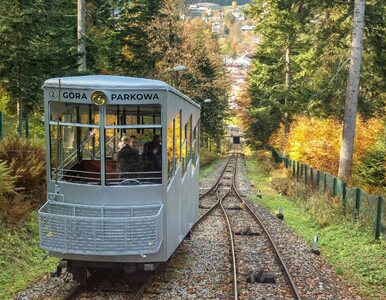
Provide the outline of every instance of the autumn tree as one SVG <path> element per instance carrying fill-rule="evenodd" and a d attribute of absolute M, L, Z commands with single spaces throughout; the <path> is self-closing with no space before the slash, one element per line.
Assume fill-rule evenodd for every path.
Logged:
<path fill-rule="evenodd" d="M 252 105 L 248 112 L 256 118 L 251 120 L 250 134 L 257 134 L 260 146 L 266 144 L 269 136 L 285 118 L 285 113 L 289 114 L 289 119 L 297 114 L 327 118 L 333 116 L 343 119 L 350 42 L 350 32 L 352 21 L 353 2 L 311 1 L 265 1 L 261 0 L 252 5 L 249 14 L 258 24 L 255 33 L 261 40 L 254 57 L 248 82 Z M 366 26 L 363 37 L 364 48 L 363 57 L 364 62 L 361 74 L 361 86 L 358 101 L 358 110 L 364 118 L 383 115 L 385 88 L 384 78 L 386 57 L 382 48 L 386 47 L 384 39 L 386 25 L 384 16 L 386 7 L 378 0 L 368 2 L 365 17 Z M 290 45 L 289 60 L 286 56 L 286 45 Z M 289 84 L 285 82 L 286 72 L 289 76 Z"/>
<path fill-rule="evenodd" d="M 172 68 L 181 64 L 182 54 L 182 46 L 183 40 L 182 33 L 184 24 L 180 17 L 182 14 L 181 0 L 165 0 L 162 5 L 157 15 L 145 30 L 148 38 L 146 43 L 153 62 L 153 71 L 152 76 L 168 81 L 173 84 L 178 88 L 179 83 L 176 79 L 177 74 L 171 70 Z"/>
<path fill-rule="evenodd" d="M 354 143 L 356 120 L 359 86 L 360 72 L 362 53 L 362 37 L 364 25 L 365 0 L 355 0 L 354 15 L 352 37 L 351 55 L 350 62 L 349 74 L 346 92 L 346 97 L 344 118 L 342 138 L 340 154 L 340 158 L 338 175 L 340 178 L 347 179 L 351 177 L 352 171 L 352 160 L 354 149 Z"/>
<path fill-rule="evenodd" d="M 214 139 L 218 147 L 225 130 L 225 120 L 228 115 L 228 90 L 229 84 L 223 61 L 217 52 L 219 47 L 217 40 L 212 36 L 210 28 L 206 23 L 200 20 L 190 20 L 184 27 L 184 41 L 182 49 L 183 51 L 183 63 L 187 68 L 181 83 L 181 90 L 202 105 L 201 117 L 202 131 L 208 136 Z M 212 100 L 209 104 L 202 101 L 208 98 Z"/>

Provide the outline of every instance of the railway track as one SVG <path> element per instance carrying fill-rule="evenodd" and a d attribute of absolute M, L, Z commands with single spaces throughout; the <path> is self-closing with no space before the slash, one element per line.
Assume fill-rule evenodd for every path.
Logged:
<path fill-rule="evenodd" d="M 98 283 L 99 289 L 76 287 L 66 299 L 90 299 L 98 297 L 108 298 L 110 293 L 118 294 L 125 294 L 124 299 L 166 299 L 172 297 L 187 297 L 191 295 L 197 298 L 250 299 L 301 299 L 295 285 L 277 248 L 266 229 L 253 211 L 240 195 L 236 187 L 237 165 L 238 154 L 236 149 L 229 158 L 213 186 L 200 196 L 200 218 L 192 228 L 190 237 L 186 238 L 173 256 L 165 273 L 150 278 L 145 282 L 139 285 L 125 283 L 109 286 L 108 280 L 104 283 Z M 172 274 L 177 269 L 180 276 L 186 276 L 188 282 L 195 282 L 194 289 L 179 283 Z M 200 269 L 197 276 L 189 274 L 193 268 Z M 192 259 L 188 258 L 190 250 L 194 252 Z"/>
<path fill-rule="evenodd" d="M 220 203 L 227 221 L 232 248 L 232 255 L 235 259 L 234 266 L 234 283 L 235 289 L 234 299 L 238 299 L 238 293 L 241 294 L 240 298 L 266 299 L 268 298 L 283 299 L 301 299 L 296 286 L 276 245 L 268 231 L 254 211 L 240 195 L 236 187 L 237 163 L 237 159 L 238 155 L 236 154 L 234 166 L 234 170 L 231 188 L 226 195 L 221 198 Z"/>
<path fill-rule="evenodd" d="M 153 276 L 149 276 L 144 282 L 138 283 L 133 283 L 128 280 L 125 280 L 124 277 L 119 278 L 115 275 L 107 275 L 107 278 L 102 279 L 100 275 L 91 275 L 88 279 L 89 284 L 85 285 L 79 284 L 75 286 L 64 296 L 63 300 L 90 299 L 107 299 L 114 294 L 115 296 L 120 295 L 125 299 L 129 299 L 136 300 L 142 299 L 143 294 L 145 290 L 149 283 L 151 283 Z"/>
<path fill-rule="evenodd" d="M 200 211 L 201 219 L 197 222 L 189 235 L 184 239 L 167 264 L 166 271 L 155 276 L 145 283 L 137 284 L 119 277 L 109 280 L 108 274 L 103 274 L 102 279 L 90 278 L 88 288 L 75 287 L 76 283 L 65 272 L 57 278 L 47 276 L 17 296 L 17 300 L 42 299 L 204 299 L 300 299 L 299 295 L 292 279 L 287 275 L 289 267 L 293 275 L 304 299 L 363 299 L 346 287 L 324 261 L 309 252 L 309 246 L 273 215 L 262 207 L 251 202 L 242 202 L 244 195 L 254 192 L 249 181 L 239 173 L 244 172 L 243 162 L 234 155 L 230 159 L 224 158 L 219 166 L 201 186 L 207 190 L 200 198 Z M 250 211 L 249 206 L 261 217 L 264 222 L 262 227 Z M 234 256 L 232 254 L 229 232 L 233 232 Z M 275 238 L 278 246 L 271 246 L 269 235 Z M 280 256 L 283 256 L 288 265 L 280 264 Z M 229 229 L 224 214 L 224 210 L 229 220 Z M 268 236 L 264 233 L 264 225 L 269 231 Z M 280 246 L 281 255 L 275 251 Z"/>

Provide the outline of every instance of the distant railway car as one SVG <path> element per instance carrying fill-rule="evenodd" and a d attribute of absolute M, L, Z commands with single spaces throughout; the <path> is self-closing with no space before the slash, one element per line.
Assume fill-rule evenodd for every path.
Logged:
<path fill-rule="evenodd" d="M 51 256 L 59 257 L 68 262 L 68 269 L 77 281 L 83 281 L 88 271 L 100 268 L 121 268 L 128 272 L 139 270 L 154 270 L 158 263 L 167 261 L 194 224 L 198 216 L 198 190 L 200 106 L 168 84 L 160 81 L 136 78 L 100 75 L 56 78 L 44 82 L 45 121 L 47 160 L 47 202 L 39 209 L 40 246 L 48 251 Z"/>
<path fill-rule="evenodd" d="M 228 135 L 230 138 L 230 143 L 233 144 L 241 144 L 241 136 L 242 134 L 240 130 L 240 127 L 231 125 L 228 128 Z"/>

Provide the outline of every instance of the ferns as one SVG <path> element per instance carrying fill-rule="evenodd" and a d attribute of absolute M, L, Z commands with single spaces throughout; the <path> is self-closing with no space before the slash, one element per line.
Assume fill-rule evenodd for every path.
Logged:
<path fill-rule="evenodd" d="M 36 146 L 28 141 L 19 139 L 14 137 L 3 139 L 0 145 L 0 215 L 7 224 L 17 224 L 22 221 L 31 210 L 34 209 L 44 202 L 45 196 L 45 150 L 40 146 Z"/>

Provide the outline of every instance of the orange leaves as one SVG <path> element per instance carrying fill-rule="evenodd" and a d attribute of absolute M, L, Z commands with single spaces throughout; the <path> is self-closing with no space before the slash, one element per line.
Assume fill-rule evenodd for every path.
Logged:
<path fill-rule="evenodd" d="M 302 161 L 317 169 L 336 175 L 339 167 L 339 157 L 342 129 L 342 123 L 336 118 L 332 117 L 325 119 L 320 119 L 303 116 L 297 116 L 291 124 L 291 129 L 287 143 L 285 143 L 284 128 L 284 124 L 271 136 L 270 143 L 282 153 L 286 153 L 293 159 Z M 365 156 L 367 151 L 374 145 L 383 130 L 384 125 L 381 120 L 373 119 L 366 121 L 359 117 L 357 119 L 355 143 L 354 156 L 354 161 L 358 161 Z"/>
<path fill-rule="evenodd" d="M 354 154 L 354 162 L 359 160 L 366 155 L 367 150 L 374 145 L 379 138 L 379 134 L 380 135 L 384 129 L 384 125 L 382 121 L 375 119 L 371 119 L 366 122 L 361 118 L 358 117 L 356 121 L 357 126 L 356 127 L 356 131 L 354 149 L 355 149 Z"/>

